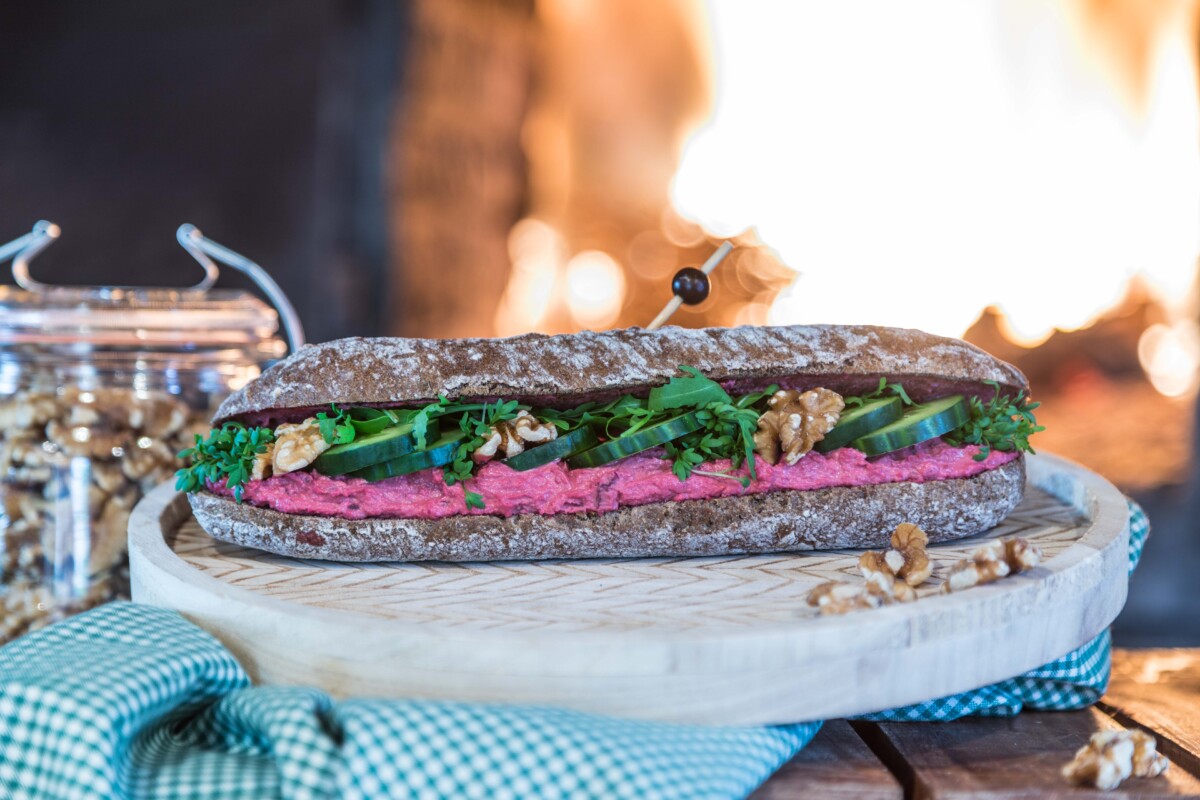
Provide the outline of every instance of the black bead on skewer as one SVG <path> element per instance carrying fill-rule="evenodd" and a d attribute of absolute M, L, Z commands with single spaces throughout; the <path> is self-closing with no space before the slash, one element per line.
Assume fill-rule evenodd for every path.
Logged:
<path fill-rule="evenodd" d="M 676 273 L 671 284 L 673 294 L 679 296 L 686 305 L 697 305 L 701 303 L 710 295 L 710 283 L 709 276 L 699 269 L 694 267 L 684 267 Z"/>

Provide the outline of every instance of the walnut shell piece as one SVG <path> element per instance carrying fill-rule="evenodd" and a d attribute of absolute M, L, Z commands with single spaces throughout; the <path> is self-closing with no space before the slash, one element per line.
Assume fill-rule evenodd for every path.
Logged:
<path fill-rule="evenodd" d="M 836 425 L 845 404 L 840 394 L 827 389 L 819 388 L 803 392 L 795 390 L 779 390 L 768 400 L 768 410 L 759 417 L 757 431 L 754 435 L 755 452 L 773 465 L 779 462 L 781 453 L 786 464 L 793 465 L 806 454 Z"/>

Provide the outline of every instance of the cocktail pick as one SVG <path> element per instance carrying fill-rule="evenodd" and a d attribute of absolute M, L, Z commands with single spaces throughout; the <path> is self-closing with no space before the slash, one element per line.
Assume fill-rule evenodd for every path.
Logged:
<path fill-rule="evenodd" d="M 733 245 L 729 240 L 720 245 L 700 268 L 686 267 L 677 272 L 672 281 L 673 296 L 663 309 L 647 327 L 647 330 L 654 330 L 664 325 L 675 312 L 684 304 L 695 305 L 707 298 L 710 290 L 709 275 L 732 250 Z"/>

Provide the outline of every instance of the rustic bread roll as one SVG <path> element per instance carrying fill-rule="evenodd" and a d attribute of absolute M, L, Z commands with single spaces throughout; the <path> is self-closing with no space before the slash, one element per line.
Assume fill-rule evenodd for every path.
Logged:
<path fill-rule="evenodd" d="M 984 390 L 983 381 L 995 381 L 1009 394 L 1029 386 L 1021 371 L 968 343 L 915 330 L 869 326 L 805 326 L 689 329 L 667 327 L 652 331 L 636 328 L 551 336 L 531 334 L 502 339 L 345 339 L 304 347 L 228 398 L 219 408 L 213 422 L 281 409 L 307 410 L 337 403 L 344 405 L 420 404 L 444 394 L 452 398 L 523 398 L 567 407 L 595 397 L 608 397 L 665 383 L 685 363 L 713 379 L 753 388 L 799 376 L 792 389 L 821 385 L 850 392 L 874 389 L 881 375 L 903 383 L 913 399 Z"/>
<path fill-rule="evenodd" d="M 778 383 L 788 388 L 826 387 L 847 395 L 873 390 L 882 376 L 899 383 L 918 401 L 957 393 L 991 396 L 993 381 L 1008 395 L 1028 388 L 1020 371 L 965 342 L 913 330 L 863 326 L 793 326 L 690 330 L 672 327 L 654 331 L 632 329 L 553 336 L 532 334 L 506 339 L 348 339 L 302 348 L 222 403 L 213 422 L 236 419 L 263 424 L 298 420 L 329 404 L 417 406 L 443 395 L 453 398 L 516 398 L 536 404 L 565 407 L 627 393 L 642 394 L 668 381 L 684 363 L 742 393 Z M 995 525 L 1016 507 L 1024 494 L 1024 458 L 1020 458 L 968 478 L 768 492 L 712 499 L 657 502 L 600 513 L 464 515 L 436 519 L 342 518 L 288 514 L 204 492 L 189 496 L 197 520 L 214 537 L 286 555 L 347 561 L 482 560 L 599 557 L 692 556 L 840 548 L 886 547 L 892 530 L 901 522 L 916 523 L 936 542 L 972 535 Z"/>

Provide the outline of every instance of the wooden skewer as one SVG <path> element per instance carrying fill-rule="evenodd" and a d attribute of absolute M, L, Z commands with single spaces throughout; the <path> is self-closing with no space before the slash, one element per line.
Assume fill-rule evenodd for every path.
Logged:
<path fill-rule="evenodd" d="M 648 326 L 646 330 L 655 330 L 665 324 L 669 319 L 683 304 L 683 299 L 675 294 L 662 310 Z M 733 249 L 733 243 L 725 240 L 700 268 L 705 275 L 709 275 Z"/>

